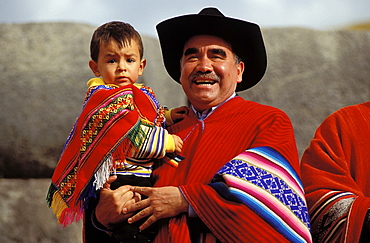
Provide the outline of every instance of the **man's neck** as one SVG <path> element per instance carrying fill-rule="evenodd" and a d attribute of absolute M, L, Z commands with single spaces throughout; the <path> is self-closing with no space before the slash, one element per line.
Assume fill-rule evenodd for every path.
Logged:
<path fill-rule="evenodd" d="M 204 119 L 214 110 L 218 107 L 220 106 L 232 98 L 236 96 L 236 93 L 233 93 L 230 97 L 221 103 L 217 105 L 211 107 L 200 109 L 191 105 L 191 107 L 194 113 L 198 118 L 199 119 L 203 120 Z"/>

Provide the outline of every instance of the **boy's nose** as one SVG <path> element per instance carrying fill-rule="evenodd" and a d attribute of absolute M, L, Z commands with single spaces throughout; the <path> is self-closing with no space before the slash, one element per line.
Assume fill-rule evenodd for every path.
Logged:
<path fill-rule="evenodd" d="M 117 70 L 120 71 L 125 71 L 126 70 L 126 66 L 122 63 L 118 63 Z"/>

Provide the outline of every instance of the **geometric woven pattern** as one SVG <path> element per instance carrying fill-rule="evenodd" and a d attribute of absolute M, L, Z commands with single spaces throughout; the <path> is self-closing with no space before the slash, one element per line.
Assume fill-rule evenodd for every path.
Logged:
<path fill-rule="evenodd" d="M 218 174 L 229 174 L 238 177 L 255 185 L 267 191 L 271 194 L 275 196 L 280 201 L 289 207 L 292 212 L 308 226 L 310 221 L 309 222 L 308 210 L 305 201 L 287 185 L 284 180 L 281 179 L 275 175 L 263 169 L 250 164 L 246 161 L 238 160 L 231 160 L 219 170 Z"/>
<path fill-rule="evenodd" d="M 300 179 L 290 164 L 282 155 L 272 148 L 266 147 L 258 147 L 249 149 L 235 157 L 221 168 L 217 173 L 213 181 L 217 185 L 211 185 L 224 198 L 244 204 L 256 213 L 284 236 L 291 242 L 311 242 L 310 223 L 310 219 L 304 193 Z M 221 190 L 220 182 L 226 183 L 226 189 Z"/>

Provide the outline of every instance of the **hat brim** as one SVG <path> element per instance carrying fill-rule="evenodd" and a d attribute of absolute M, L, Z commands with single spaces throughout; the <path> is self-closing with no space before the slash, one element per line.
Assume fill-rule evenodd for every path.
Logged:
<path fill-rule="evenodd" d="M 236 91 L 240 91 L 248 89 L 255 85 L 261 80 L 265 73 L 267 65 L 267 61 L 266 52 L 260 28 L 257 24 L 252 23 L 241 20 L 225 17 L 206 15 L 192 14 L 177 17 L 163 21 L 156 26 L 162 51 L 162 55 L 165 67 L 168 73 L 175 81 L 180 83 L 180 60 L 182 56 L 183 48 L 186 41 L 191 37 L 197 35 L 211 35 L 219 37 L 231 44 L 234 53 L 240 57 L 245 64 L 244 74 L 243 72 L 242 82 L 237 85 Z"/>

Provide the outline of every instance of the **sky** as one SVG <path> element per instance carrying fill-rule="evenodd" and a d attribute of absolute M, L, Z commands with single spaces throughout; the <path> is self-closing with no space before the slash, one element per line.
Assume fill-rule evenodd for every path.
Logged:
<path fill-rule="evenodd" d="M 197 13 L 204 7 L 211 6 L 219 8 L 223 14 L 230 17 L 242 19 L 259 24 L 262 28 L 281 27 L 303 27 L 321 30 L 335 29 L 365 22 L 370 22 L 370 0 L 108 0 L 0 0 L 0 23 L 60 22 L 76 22 L 98 26 L 109 21 L 116 20 L 127 22 L 134 26 L 141 34 L 156 37 L 155 25 L 163 20 L 180 15 Z"/>

